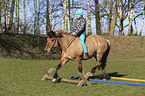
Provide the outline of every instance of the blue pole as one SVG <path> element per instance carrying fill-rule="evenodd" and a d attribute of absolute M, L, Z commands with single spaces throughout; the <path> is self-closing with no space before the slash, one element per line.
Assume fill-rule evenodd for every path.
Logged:
<path fill-rule="evenodd" d="M 130 85 L 141 86 L 145 86 L 145 83 L 135 83 L 123 82 L 111 81 L 102 80 L 92 79 L 88 79 L 89 81 L 102 82 L 107 83 L 120 84 Z M 71 76 L 73 77 L 70 78 L 75 79 L 80 79 L 80 77 Z"/>

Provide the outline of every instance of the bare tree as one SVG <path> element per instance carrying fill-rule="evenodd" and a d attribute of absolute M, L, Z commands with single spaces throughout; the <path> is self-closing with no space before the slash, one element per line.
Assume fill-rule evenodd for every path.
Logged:
<path fill-rule="evenodd" d="M 123 25 L 123 0 L 119 0 L 120 13 L 120 23 L 119 30 L 119 34 L 122 35 L 124 34 Z"/>
<path fill-rule="evenodd" d="M 18 16 L 18 0 L 16 0 L 16 6 L 15 11 L 16 9 L 15 14 L 15 25 L 17 24 L 18 20 L 17 16 L 18 18 L 17 14 Z M 16 27 L 18 26 L 14 26 Z M 14 28 L 16 29 L 18 28 Z M 15 31 L 14 32 L 15 34 Z M 18 32 L 17 31 L 17 33 L 18 33 Z"/>
<path fill-rule="evenodd" d="M 23 33 L 26 34 L 26 6 L 25 2 L 26 4 L 25 0 L 23 0 L 23 4 L 24 8 L 23 6 L 24 10 L 24 26 Z"/>
<path fill-rule="evenodd" d="M 113 17 L 111 28 L 110 33 L 110 35 L 114 35 L 115 28 L 116 24 L 118 11 L 117 12 L 118 8 L 118 0 L 115 0 L 115 4 Z"/>
<path fill-rule="evenodd" d="M 70 30 L 72 25 L 71 12 L 71 4 L 70 0 L 68 0 L 68 4 L 69 16 L 68 14 L 69 20 L 69 24 L 70 26 L 69 25 L 70 29 L 69 27 Z"/>
<path fill-rule="evenodd" d="M 52 24 L 52 0 L 51 0 L 50 5 L 50 24 Z M 51 27 L 52 29 L 52 25 L 50 25 Z"/>
<path fill-rule="evenodd" d="M 144 7 L 143 12 L 142 25 L 139 36 L 143 35 L 142 34 L 142 32 L 144 24 L 144 20 L 145 16 L 144 18 L 145 14 L 145 0 L 144 2 Z"/>
<path fill-rule="evenodd" d="M 88 20 L 88 33 L 89 35 L 92 34 L 91 29 L 91 18 L 90 5 L 90 0 L 87 0 L 87 8 Z"/>
<path fill-rule="evenodd" d="M 9 23 L 8 32 L 11 33 L 11 31 L 13 24 L 13 16 L 14 12 L 15 0 L 12 0 L 11 8 L 10 13 L 10 18 Z"/>
<path fill-rule="evenodd" d="M 96 24 L 96 28 L 97 32 L 95 32 L 99 35 L 101 35 L 101 31 L 100 18 L 100 13 L 99 4 L 98 0 L 95 0 L 95 12 Z"/>
<path fill-rule="evenodd" d="M 129 9 L 128 14 L 129 23 L 128 32 L 128 36 L 131 36 L 133 32 L 132 23 L 133 10 L 134 4 L 134 0 L 131 0 L 131 9 L 130 6 L 130 0 L 128 0 L 128 11 Z"/>
<path fill-rule="evenodd" d="M 1 31 L 6 31 L 6 25 L 4 28 L 5 20 L 6 11 L 5 4 L 5 0 L 2 0 L 2 9 L 3 7 L 2 12 L 3 10 L 2 14 L 3 12 L 2 16 L 3 20 L 2 18 L 3 21 L 2 22 L 3 30 Z"/>
<path fill-rule="evenodd" d="M 17 21 L 18 19 L 17 24 L 17 34 L 19 31 L 19 10 L 20 10 L 19 5 L 19 3 L 20 5 L 19 0 L 18 1 L 18 5 L 17 8 L 18 6 L 17 10 L 18 8 L 17 15 Z"/>
<path fill-rule="evenodd" d="M 73 21 L 75 16 L 74 11 L 74 0 L 72 0 L 72 23 Z"/>
<path fill-rule="evenodd" d="M 67 30 L 68 30 L 68 25 L 67 21 L 68 23 L 67 18 L 67 0 L 63 0 L 63 4 L 64 16 L 64 29 Z"/>
<path fill-rule="evenodd" d="M 0 0 L 0 27 L 2 25 L 1 22 L 1 14 L 2 4 L 2 0 Z"/>
<path fill-rule="evenodd" d="M 110 0 L 109 10 L 108 21 L 107 29 L 107 33 L 110 33 L 111 28 L 111 24 L 112 18 L 111 19 L 112 15 L 113 3 L 114 3 L 113 0 Z"/>
<path fill-rule="evenodd" d="M 49 11 L 49 0 L 47 0 L 47 4 L 46 13 L 46 31 L 47 33 L 50 29 L 51 31 L 51 26 L 50 25 L 52 24 L 50 24 Z"/>
<path fill-rule="evenodd" d="M 6 5 L 6 26 L 8 23 L 8 14 L 9 16 L 8 11 L 9 7 L 10 3 L 10 2 L 11 1 L 7 0 Z"/>

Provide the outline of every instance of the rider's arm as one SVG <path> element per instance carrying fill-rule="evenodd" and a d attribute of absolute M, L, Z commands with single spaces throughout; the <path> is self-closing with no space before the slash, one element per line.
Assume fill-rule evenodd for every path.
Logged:
<path fill-rule="evenodd" d="M 77 21 L 75 20 L 72 25 L 71 32 L 70 33 L 76 32 L 77 30 L 77 24 L 76 26 Z"/>

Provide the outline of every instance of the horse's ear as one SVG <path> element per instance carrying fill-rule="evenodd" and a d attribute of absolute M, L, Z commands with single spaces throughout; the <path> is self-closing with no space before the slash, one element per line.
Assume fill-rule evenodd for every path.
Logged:
<path fill-rule="evenodd" d="M 55 32 L 55 36 L 59 36 L 59 33 L 57 32 Z"/>
<path fill-rule="evenodd" d="M 56 33 L 51 30 L 47 32 L 47 36 L 50 38 L 56 37 L 55 34 Z"/>
<path fill-rule="evenodd" d="M 61 37 L 62 35 L 63 34 L 59 32 L 55 32 L 55 36 L 57 37 Z"/>

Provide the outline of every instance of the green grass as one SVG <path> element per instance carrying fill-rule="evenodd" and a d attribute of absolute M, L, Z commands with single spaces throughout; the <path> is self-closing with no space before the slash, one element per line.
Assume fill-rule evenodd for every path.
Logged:
<path fill-rule="evenodd" d="M 0 96 L 84 96 L 135 96 L 144 96 L 145 92 L 145 86 L 136 86 L 126 85 L 114 84 L 104 83 L 92 82 L 88 81 L 93 85 L 89 86 L 77 87 L 77 84 L 67 83 L 62 83 L 64 82 L 58 83 L 54 83 L 48 80 L 46 81 L 41 81 L 41 79 L 44 75 L 43 70 L 42 72 L 41 68 L 44 68 L 48 70 L 51 68 L 56 68 L 56 67 L 59 62 L 59 60 L 26 60 L 6 59 L 0 59 Z M 140 61 L 134 60 L 109 60 L 108 63 L 107 69 L 108 73 L 118 72 L 120 74 L 124 75 L 123 77 L 131 78 L 144 79 L 145 79 L 145 72 L 144 68 L 145 64 L 145 60 Z M 59 76 L 62 78 L 68 78 L 68 79 L 72 76 L 77 76 L 78 71 L 77 69 L 77 65 L 75 61 L 71 61 L 63 67 L 59 72 Z M 83 67 L 85 71 L 85 73 L 89 71 L 95 65 L 95 61 L 92 59 L 87 61 L 83 61 Z M 100 71 L 96 71 L 96 74 L 102 74 L 102 72 Z M 115 80 L 118 81 L 120 80 Z"/>

